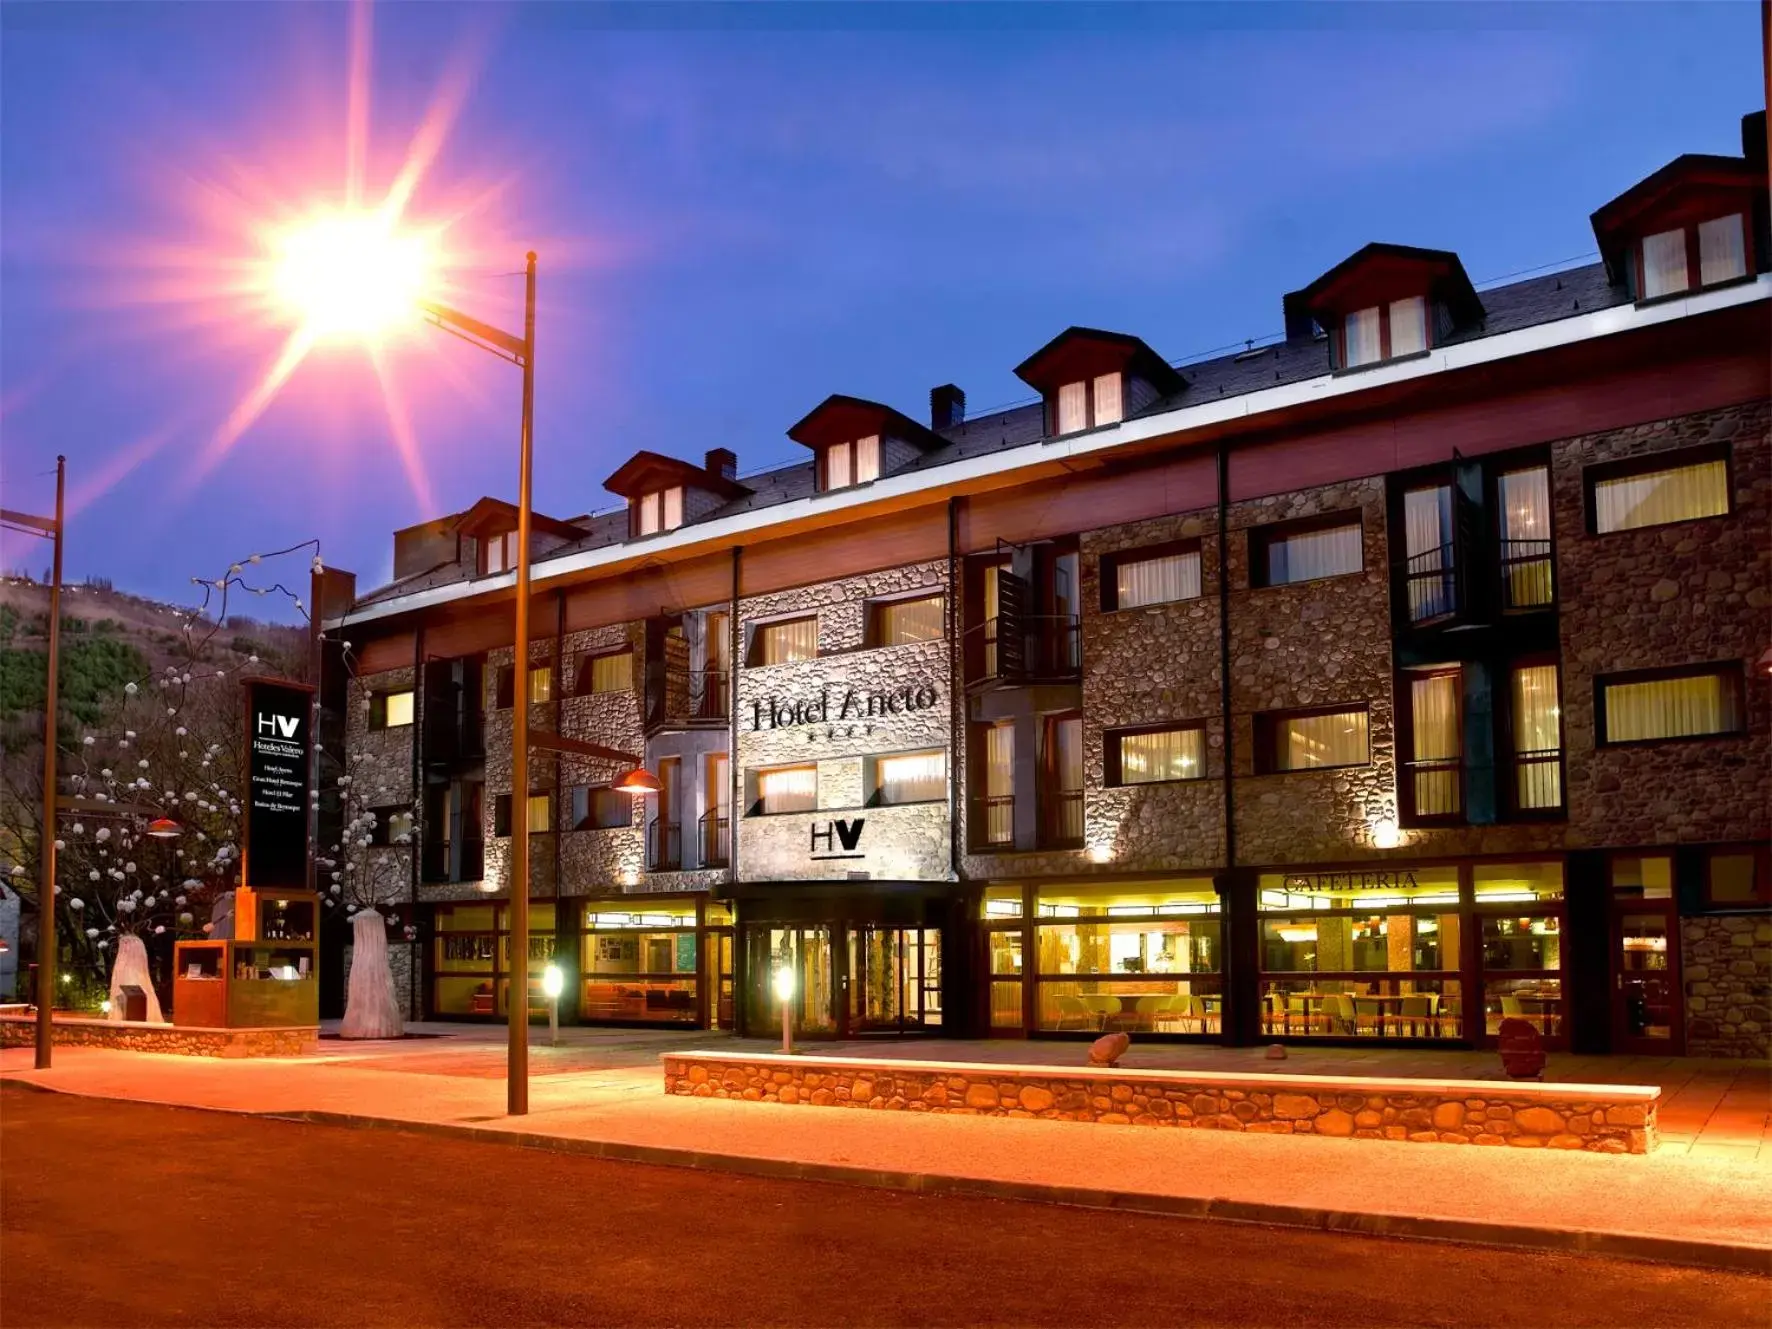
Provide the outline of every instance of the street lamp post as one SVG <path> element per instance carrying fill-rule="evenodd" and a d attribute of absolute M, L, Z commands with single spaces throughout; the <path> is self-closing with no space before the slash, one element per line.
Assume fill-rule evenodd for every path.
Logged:
<path fill-rule="evenodd" d="M 53 539 L 53 553 L 48 616 L 43 769 L 37 957 L 38 981 L 35 1068 L 43 1071 L 51 1067 L 53 1034 L 52 1018 L 57 966 L 55 917 L 57 744 L 58 734 L 59 632 L 63 553 L 65 456 L 57 455 L 55 516 L 51 519 L 0 509 L 0 525 Z"/>

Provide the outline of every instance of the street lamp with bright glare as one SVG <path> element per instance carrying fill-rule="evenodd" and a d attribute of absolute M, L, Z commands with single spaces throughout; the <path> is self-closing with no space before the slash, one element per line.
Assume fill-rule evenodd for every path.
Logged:
<path fill-rule="evenodd" d="M 785 962 L 776 969 L 773 978 L 774 992 L 781 1005 L 782 1027 L 782 1053 L 792 1054 L 792 1000 L 795 990 L 795 974 L 793 968 Z"/>
<path fill-rule="evenodd" d="M 414 326 L 420 304 L 430 293 L 438 260 L 433 239 L 422 232 L 400 230 L 393 218 L 380 211 L 336 212 L 312 214 L 283 233 L 278 240 L 273 283 L 274 293 L 316 340 L 354 340 L 374 345 L 401 327 Z"/>

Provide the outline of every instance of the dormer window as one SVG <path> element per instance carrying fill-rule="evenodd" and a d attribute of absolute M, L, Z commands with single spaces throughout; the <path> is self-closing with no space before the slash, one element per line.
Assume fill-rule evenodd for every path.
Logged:
<path fill-rule="evenodd" d="M 821 489 L 825 491 L 837 490 L 877 480 L 881 472 L 881 439 L 877 433 L 854 440 L 832 444 L 823 449 L 823 475 Z"/>
<path fill-rule="evenodd" d="M 1123 418 L 1122 373 L 1114 372 L 1062 385 L 1057 392 L 1054 407 L 1054 436 L 1060 436 L 1120 422 Z"/>
<path fill-rule="evenodd" d="M 480 537 L 480 571 L 482 575 L 492 575 L 513 569 L 516 565 L 519 543 L 517 530 L 512 530 L 499 534 Z"/>
<path fill-rule="evenodd" d="M 1644 237 L 1639 258 L 1639 298 L 1647 300 L 1711 286 L 1742 278 L 1748 274 L 1746 236 L 1743 214 L 1733 213 L 1691 225 L 1658 232 Z"/>
<path fill-rule="evenodd" d="M 682 486 L 675 486 L 643 495 L 633 501 L 635 534 L 645 536 L 673 530 L 683 525 L 684 501 L 684 490 Z"/>
<path fill-rule="evenodd" d="M 1428 349 L 1427 302 L 1420 295 L 1357 310 L 1343 320 L 1341 368 L 1353 368 L 1420 353 Z"/>

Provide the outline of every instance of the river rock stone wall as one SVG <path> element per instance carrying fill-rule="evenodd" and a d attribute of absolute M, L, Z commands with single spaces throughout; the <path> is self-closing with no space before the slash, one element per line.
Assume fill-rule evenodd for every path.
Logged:
<path fill-rule="evenodd" d="M 1283 1134 L 1311 1134 L 1343 1139 L 1577 1150 L 1600 1153 L 1647 1153 L 1655 1147 L 1656 1098 L 1643 1090 L 1596 1091 L 1589 1085 L 1565 1092 L 1552 1085 L 1524 1087 L 1475 1081 L 1320 1080 L 1313 1077 L 1233 1077 L 1161 1072 L 1072 1071 L 1061 1068 L 673 1054 L 663 1056 L 666 1093 L 769 1103 Z"/>
<path fill-rule="evenodd" d="M 56 1046 L 86 1046 L 167 1054 L 223 1058 L 284 1057 L 307 1055 L 318 1051 L 318 1027 L 227 1029 L 197 1028 L 56 1016 L 52 1025 L 53 1041 Z M 0 1016 L 0 1047 L 32 1046 L 35 1039 L 35 1017 Z"/>
<path fill-rule="evenodd" d="M 1705 914 L 1681 920 L 1683 978 L 1686 994 L 1686 1051 L 1691 1055 L 1764 1059 L 1772 1055 L 1772 914 Z"/>

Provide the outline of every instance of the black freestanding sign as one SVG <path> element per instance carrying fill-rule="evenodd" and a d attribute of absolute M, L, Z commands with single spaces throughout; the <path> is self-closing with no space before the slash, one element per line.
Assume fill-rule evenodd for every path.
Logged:
<path fill-rule="evenodd" d="M 245 680 L 248 763 L 247 810 L 242 858 L 242 885 L 252 889 L 308 890 L 309 884 L 308 855 L 308 810 L 311 792 L 312 718 L 313 688 L 277 680 L 249 679 Z"/>

